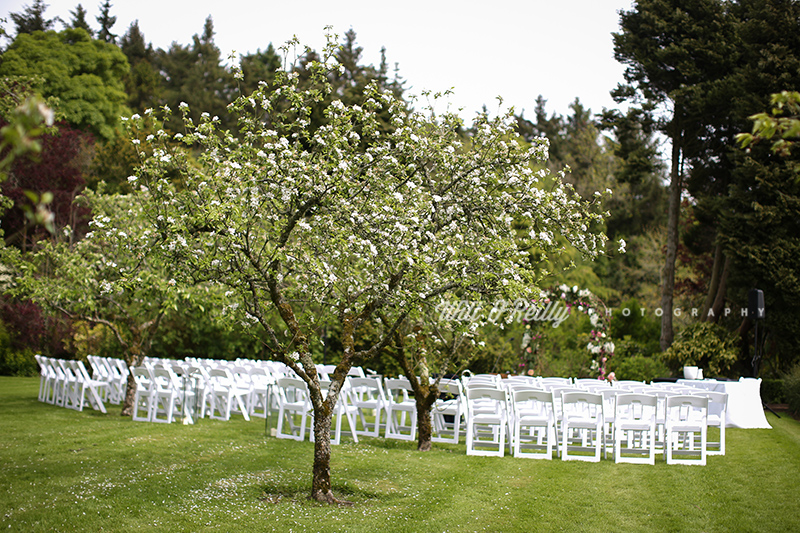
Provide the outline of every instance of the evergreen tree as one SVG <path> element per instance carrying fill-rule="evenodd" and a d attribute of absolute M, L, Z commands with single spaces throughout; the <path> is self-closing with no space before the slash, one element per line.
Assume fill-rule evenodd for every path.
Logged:
<path fill-rule="evenodd" d="M 800 161 L 797 153 L 793 152 L 782 158 L 769 147 L 759 144 L 733 155 L 735 168 L 728 192 L 721 198 L 716 222 L 726 255 L 730 257 L 730 301 L 743 306 L 747 301 L 747 292 L 753 288 L 763 289 L 768 312 L 758 331 L 765 331 L 764 373 L 778 374 L 787 371 L 798 359 L 800 345 L 796 333 L 800 317 L 797 302 L 800 298 L 800 268 L 796 265 L 799 253 L 797 236 L 800 232 L 800 187 L 795 170 Z M 788 0 L 740 0 L 732 7 L 741 54 L 731 84 L 738 88 L 739 94 L 730 102 L 742 132 L 751 130 L 752 124 L 747 117 L 771 108 L 771 94 L 800 86 L 800 3 Z M 747 336 L 754 322 L 748 319 L 738 324 L 744 350 L 753 345 Z M 742 361 L 745 371 L 750 370 L 750 358 L 744 354 Z"/>
<path fill-rule="evenodd" d="M 194 121 L 198 122 L 201 114 L 206 113 L 219 119 L 224 127 L 231 127 L 233 123 L 229 116 L 226 103 L 234 92 L 234 77 L 222 63 L 221 53 L 214 41 L 213 19 L 210 15 L 205 22 L 202 34 L 194 34 L 192 46 L 184 46 L 174 42 L 168 51 L 159 51 L 156 60 L 159 71 L 163 73 L 163 101 L 172 109 L 177 109 L 181 102 L 188 104 Z M 178 128 L 178 122 L 172 121 L 167 124 L 171 128 Z"/>
<path fill-rule="evenodd" d="M 128 98 L 128 104 L 132 110 L 141 113 L 147 109 L 157 107 L 162 89 L 162 79 L 155 65 L 155 53 L 151 44 L 147 43 L 136 19 L 130 26 L 128 30 L 120 39 L 120 48 L 127 58 L 131 68 L 124 80 Z"/>
<path fill-rule="evenodd" d="M 250 53 L 241 57 L 240 64 L 242 72 L 242 78 L 240 90 L 243 94 L 250 94 L 258 88 L 260 82 L 265 82 L 271 85 L 274 80 L 276 71 L 280 69 L 282 65 L 282 59 L 270 42 L 267 48 L 262 52 L 260 48 L 254 53 Z"/>
<path fill-rule="evenodd" d="M 680 207 L 685 175 L 684 166 L 687 155 L 693 151 L 692 143 L 705 133 L 704 115 L 707 111 L 705 96 L 714 89 L 715 83 L 726 75 L 734 58 L 730 51 L 732 45 L 727 32 L 724 7 L 719 0 L 639 0 L 631 11 L 621 11 L 621 32 L 614 35 L 615 58 L 626 66 L 625 79 L 628 85 L 621 85 L 614 93 L 616 101 L 644 99 L 651 111 L 662 105 L 670 108 L 669 114 L 662 119 L 660 127 L 672 142 L 666 251 L 662 280 L 661 308 L 662 314 L 661 346 L 664 351 L 671 345 L 674 335 L 672 320 L 675 276 L 675 264 L 678 250 Z"/>
<path fill-rule="evenodd" d="M 68 26 L 69 28 L 78 29 L 76 28 L 84 29 L 91 37 L 94 33 L 86 20 L 87 11 L 83 8 L 82 4 L 78 4 L 75 10 L 70 12 L 71 16 L 71 20 Z"/>
<path fill-rule="evenodd" d="M 47 31 L 53 28 L 54 24 L 59 19 L 45 19 L 44 14 L 48 6 L 43 0 L 35 0 L 31 6 L 26 5 L 21 13 L 10 13 L 10 17 L 15 25 L 17 35 L 39 31 Z"/>
<path fill-rule="evenodd" d="M 97 39 L 114 44 L 116 41 L 117 36 L 110 31 L 116 22 L 117 17 L 110 14 L 110 12 L 112 5 L 110 0 L 106 0 L 100 7 L 100 16 L 96 17 L 97 22 L 100 24 L 100 29 L 97 34 Z"/>

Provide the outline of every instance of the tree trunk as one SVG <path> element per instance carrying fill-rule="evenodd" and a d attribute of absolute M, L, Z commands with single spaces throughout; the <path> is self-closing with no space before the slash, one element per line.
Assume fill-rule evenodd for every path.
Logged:
<path fill-rule="evenodd" d="M 332 409 L 318 409 L 314 408 L 314 455 L 312 479 L 312 486 L 310 498 L 325 503 L 341 505 L 351 505 L 353 503 L 335 498 L 332 492 L 330 470 L 331 446 L 330 432 L 332 419 Z"/>
<path fill-rule="evenodd" d="M 132 416 L 136 391 L 137 386 L 133 374 L 128 373 L 126 391 L 121 413 L 121 416 Z"/>
<path fill-rule="evenodd" d="M 417 397 L 416 400 L 418 433 L 418 451 L 430 451 L 432 448 L 432 433 L 431 406 L 427 397 L 423 398 Z M 433 392 L 429 391 L 429 395 Z"/>
<path fill-rule="evenodd" d="M 715 247 L 714 260 L 711 278 L 708 290 L 701 312 L 701 321 L 707 321 L 716 322 L 713 317 L 709 314 L 709 310 L 713 308 L 713 305 L 716 299 L 716 295 L 718 291 L 724 257 L 722 251 L 722 245 L 718 242 Z"/>
<path fill-rule="evenodd" d="M 720 314 L 722 313 L 724 308 L 727 289 L 727 280 L 729 275 L 730 261 L 730 257 L 726 257 L 720 278 L 719 285 L 712 309 L 714 313 L 714 323 L 718 322 Z"/>
<path fill-rule="evenodd" d="M 682 184 L 682 174 L 680 166 L 681 160 L 681 130 L 676 127 L 673 133 L 671 178 L 669 198 L 667 236 L 665 263 L 662 273 L 661 316 L 661 331 L 660 346 L 663 351 L 670 347 L 674 339 L 673 324 L 673 306 L 675 275 L 675 266 L 679 237 L 678 226 L 680 211 Z"/>

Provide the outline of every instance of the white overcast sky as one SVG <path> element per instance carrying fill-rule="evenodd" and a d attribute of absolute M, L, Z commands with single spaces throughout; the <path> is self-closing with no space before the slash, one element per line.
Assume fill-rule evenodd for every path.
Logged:
<path fill-rule="evenodd" d="M 278 48 L 295 34 L 301 42 L 319 50 L 324 42 L 324 26 L 331 25 L 340 36 L 351 27 L 357 32 L 358 44 L 364 48 L 364 63 L 379 64 L 381 47 L 385 46 L 390 67 L 396 63 L 410 93 L 417 94 L 422 90 L 442 91 L 452 88 L 451 107 L 464 109 L 461 116 L 469 118 L 484 105 L 492 112 L 497 111 L 497 96 L 531 119 L 538 94 L 546 98 L 548 113 L 569 114 L 569 104 L 577 97 L 594 112 L 617 107 L 608 94 L 622 79 L 623 67 L 613 59 L 612 32 L 618 31 L 619 11 L 631 9 L 632 0 L 409 0 L 388 3 L 362 0 L 251 1 L 239 0 L 116 0 L 110 12 L 118 18 L 112 30 L 121 36 L 136 18 L 145 37 L 154 47 L 167 49 L 172 42 L 190 44 L 193 35 L 201 33 L 206 16 L 212 15 L 216 34 L 215 41 L 225 58 L 234 50 L 238 55 L 266 48 L 270 42 Z M 50 0 L 45 14 L 49 19 L 58 16 L 67 21 L 79 1 Z M 7 13 L 20 12 L 33 0 L 0 0 L 0 17 L 7 18 L 6 29 L 13 34 L 13 25 Z M 88 22 L 95 28 L 101 0 L 81 1 L 88 14 Z"/>

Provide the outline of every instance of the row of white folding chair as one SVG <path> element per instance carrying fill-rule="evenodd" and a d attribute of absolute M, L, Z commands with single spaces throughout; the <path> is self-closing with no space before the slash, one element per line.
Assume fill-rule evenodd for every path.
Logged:
<path fill-rule="evenodd" d="M 307 385 L 301 378 L 282 377 L 277 380 L 276 389 L 276 395 L 278 399 L 278 420 L 276 432 L 276 437 L 301 441 L 305 439 L 305 435 L 308 429 L 309 440 L 314 441 L 314 424 L 313 411 Z M 358 436 L 354 409 L 349 401 L 348 386 L 344 385 L 333 411 L 331 444 L 335 445 L 341 443 L 342 425 L 346 419 L 353 440 L 358 443 Z M 326 397 L 331 383 L 330 381 L 320 381 L 320 386 Z"/>
<path fill-rule="evenodd" d="M 190 406 L 196 403 L 196 392 L 185 388 L 183 380 L 169 367 L 162 363 L 153 365 L 149 364 L 128 369 L 134 377 L 136 384 L 132 417 L 134 421 L 140 421 L 164 423 L 172 423 L 178 416 L 186 423 L 192 423 L 194 414 Z"/>
<path fill-rule="evenodd" d="M 251 416 L 265 418 L 268 414 L 272 400 L 270 396 L 274 378 L 267 366 L 244 361 L 230 362 L 216 362 L 200 360 L 193 360 L 192 362 L 174 361 L 169 362 L 173 371 L 186 379 L 195 380 L 190 387 L 197 392 L 201 417 L 208 416 L 215 419 L 229 420 L 231 413 L 240 413 L 246 420 Z M 167 364 L 168 360 L 161 363 Z"/>
<path fill-rule="evenodd" d="M 92 378 L 107 383 L 107 394 L 103 398 L 104 400 L 117 405 L 121 404 L 125 397 L 129 371 L 126 364 L 122 359 L 89 355 L 88 354 L 87 359 L 92 369 Z"/>
<path fill-rule="evenodd" d="M 179 406 L 183 408 L 183 415 L 189 423 L 193 421 L 199 402 L 199 418 L 207 416 L 212 419 L 229 420 L 232 412 L 240 413 L 248 421 L 250 411 L 259 403 L 266 405 L 266 400 L 251 401 L 255 394 L 261 391 L 254 388 L 248 369 L 230 364 L 230 368 L 208 365 L 190 365 L 179 361 L 162 359 L 155 363 L 150 359 L 134 374 L 137 378 L 137 406 L 134 420 L 143 420 L 172 422 Z M 138 414 L 143 410 L 147 410 L 147 415 Z M 164 418 L 158 417 L 163 412 Z"/>
<path fill-rule="evenodd" d="M 727 411 L 727 402 L 728 398 L 726 393 L 711 391 L 705 389 L 670 383 L 653 383 L 649 385 L 627 386 L 630 392 L 655 395 L 659 398 L 657 417 L 657 424 L 659 435 L 657 442 L 658 452 L 663 451 L 665 442 L 664 436 L 666 429 L 666 398 L 670 396 L 682 395 L 687 396 L 706 396 L 709 400 L 707 415 L 707 426 L 719 428 L 719 440 L 708 443 L 707 455 L 725 455 L 725 439 Z"/>
<path fill-rule="evenodd" d="M 554 387 L 550 390 L 541 390 L 519 387 L 511 390 L 512 417 L 510 421 L 514 456 L 521 457 L 552 459 L 552 452 L 556 449 L 563 460 L 576 460 L 599 461 L 601 451 L 607 444 L 606 437 L 607 431 L 605 423 L 608 418 L 605 413 L 605 400 L 603 395 L 571 387 Z M 589 450 L 593 455 L 582 455 Z"/>
<path fill-rule="evenodd" d="M 417 408 L 410 382 L 405 378 L 348 377 L 337 401 L 334 423 L 336 427 L 332 442 L 338 444 L 342 419 L 347 421 L 354 440 L 360 435 L 379 437 L 383 426 L 384 438 L 403 440 L 416 440 L 417 422 Z M 306 418 L 312 416 L 305 383 L 298 378 L 279 378 L 276 386 L 279 415 L 278 437 L 302 440 L 309 425 Z M 432 441 L 457 443 L 464 419 L 464 407 L 460 382 L 456 380 L 442 380 L 438 385 L 443 394 L 450 395 L 436 400 L 432 410 Z M 320 381 L 324 387 L 328 382 Z"/>
<path fill-rule="evenodd" d="M 108 395 L 108 385 L 104 382 L 91 378 L 82 361 L 57 359 L 36 354 L 35 358 L 40 366 L 40 383 L 39 400 L 56 405 L 78 410 L 82 410 L 86 404 L 106 414 L 103 398 Z"/>
<path fill-rule="evenodd" d="M 514 455 L 521 457 L 551 458 L 554 447 L 558 446 L 559 453 L 564 460 L 599 460 L 601 445 L 614 445 L 616 462 L 652 462 L 656 449 L 656 408 L 659 398 L 655 396 L 646 396 L 642 404 L 642 395 L 620 390 L 601 389 L 599 394 L 582 395 L 580 391 L 565 389 L 550 391 L 536 391 L 510 387 L 513 408 L 511 420 Z M 693 448 L 707 450 L 707 443 L 694 442 L 687 431 L 681 438 L 689 444 L 686 450 L 680 449 L 680 453 L 694 453 Z M 566 400 L 566 406 L 560 415 L 556 413 L 555 396 L 563 396 L 562 401 Z M 676 451 L 675 424 L 666 439 L 672 438 L 672 451 Z M 540 449 L 543 453 L 525 452 L 524 448 Z M 647 430 L 650 417 L 653 425 L 652 431 Z M 593 451 L 589 456 L 574 452 Z M 673 412 L 671 420 L 681 419 Z M 670 464 L 678 461 L 671 455 Z M 556 435 L 560 435 L 556 444 Z"/>

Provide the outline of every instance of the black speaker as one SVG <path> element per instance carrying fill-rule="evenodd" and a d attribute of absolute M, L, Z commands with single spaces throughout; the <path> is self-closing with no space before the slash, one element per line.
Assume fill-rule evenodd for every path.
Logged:
<path fill-rule="evenodd" d="M 765 307 L 763 291 L 758 289 L 750 289 L 748 296 L 748 317 L 755 320 L 764 319 L 765 317 Z"/>

